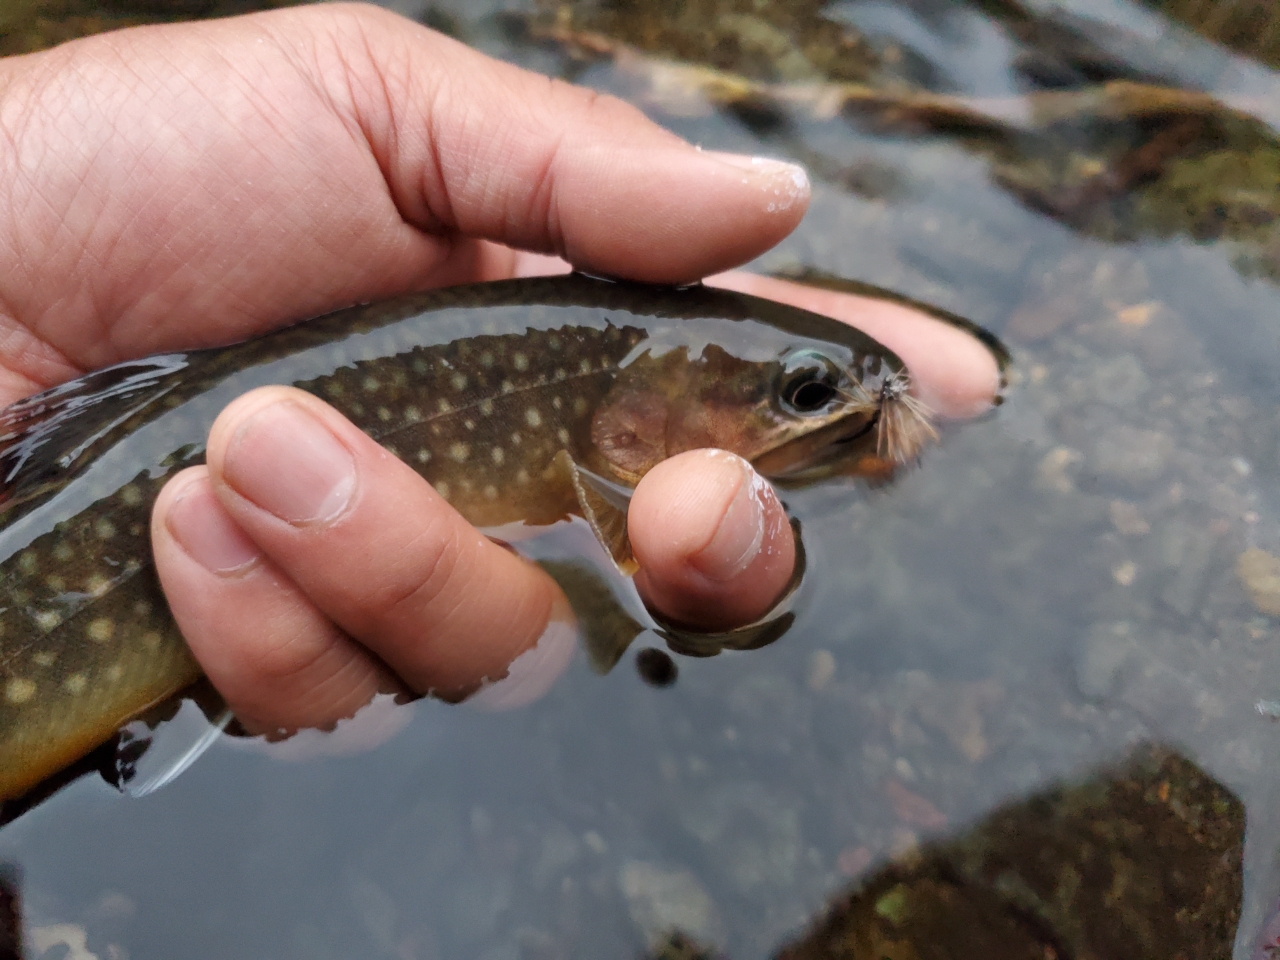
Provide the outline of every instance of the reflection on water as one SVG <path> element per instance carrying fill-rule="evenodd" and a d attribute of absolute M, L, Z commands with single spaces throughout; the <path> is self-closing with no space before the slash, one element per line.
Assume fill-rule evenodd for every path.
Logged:
<path fill-rule="evenodd" d="M 546 699 L 519 713 L 491 715 L 424 702 L 392 743 L 359 756 L 287 763 L 220 748 L 158 795 L 125 803 L 88 779 L 0 832 L 0 856 L 22 866 L 28 927 L 83 930 L 92 955 L 454 958 L 632 957 L 680 927 L 664 956 L 699 956 L 702 943 L 729 957 L 864 955 L 802 952 L 847 922 L 860 949 L 902 943 L 900 956 L 959 956 L 938 933 L 979 936 L 978 915 L 1031 956 L 1227 955 L 1240 895 L 1237 958 L 1248 958 L 1280 895 L 1277 730 L 1253 705 L 1280 697 L 1280 486 L 1278 219 L 1277 75 L 1126 0 L 1074 0 L 1045 15 L 1011 0 L 868 0 L 764 6 L 726 0 L 676 11 L 640 3 L 509 10 L 502 4 L 415 5 L 399 4 L 495 54 L 632 98 L 662 122 L 708 148 L 795 155 L 818 173 L 814 205 L 802 228 L 757 267 L 819 272 L 877 283 L 982 322 L 1014 346 L 1011 395 L 994 417 L 946 432 L 918 469 L 890 487 L 830 486 L 786 495 L 805 527 L 811 572 L 789 633 L 766 648 L 703 659 L 676 654 L 677 682 L 653 687 L 632 669 L 596 675 L 582 657 Z M 38 20 L 5 19 L 3 42 L 12 51 L 62 17 L 144 17 L 155 13 L 121 0 L 108 15 L 30 0 Z M 1036 874 L 1019 841 L 1031 833 L 1052 856 L 1053 876 Z M 1242 803 L 1248 814 L 1242 894 L 1233 888 Z M 1176 752 L 1139 747 L 1133 767 L 1099 775 L 1143 741 L 1177 745 Z M 827 927 L 813 917 L 835 896 Z"/>

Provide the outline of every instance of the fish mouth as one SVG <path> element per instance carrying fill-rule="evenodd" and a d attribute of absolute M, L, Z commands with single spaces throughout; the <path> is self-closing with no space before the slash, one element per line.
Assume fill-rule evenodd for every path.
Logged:
<path fill-rule="evenodd" d="M 758 472 L 771 481 L 784 486 L 799 485 L 847 472 L 850 463 L 870 454 L 875 455 L 882 411 L 878 406 L 871 411 L 850 416 L 811 433 L 786 442 L 755 459 L 753 465 Z"/>

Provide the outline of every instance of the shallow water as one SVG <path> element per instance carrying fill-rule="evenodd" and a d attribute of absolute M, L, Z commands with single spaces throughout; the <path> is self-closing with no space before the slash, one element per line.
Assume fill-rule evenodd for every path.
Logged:
<path fill-rule="evenodd" d="M 20 865 L 31 954 L 57 956 L 82 932 L 97 957 L 603 958 L 639 956 L 650 932 L 674 924 L 738 960 L 770 956 L 802 932 L 828 900 L 927 839 L 961 837 L 993 811 L 1065 781 L 1082 782 L 1144 741 L 1172 745 L 1244 802 L 1247 820 L 1243 913 L 1235 955 L 1247 959 L 1280 894 L 1280 824 L 1275 776 L 1280 730 L 1254 703 L 1280 698 L 1280 637 L 1266 585 L 1239 560 L 1250 547 L 1280 555 L 1280 287 L 1280 149 L 1268 106 L 1280 102 L 1280 76 L 1132 3 L 1080 0 L 1038 13 L 1002 3 L 795 3 L 786 23 L 743 3 L 697 4 L 704 13 L 740 8 L 715 35 L 673 16 L 658 26 L 581 5 L 550 39 L 503 5 L 402 3 L 396 8 L 450 29 L 488 52 L 633 99 L 663 123 L 709 148 L 797 157 L 815 172 L 815 200 L 800 230 L 755 266 L 763 270 L 808 268 L 879 284 L 965 315 L 998 333 L 1014 348 L 1014 383 L 1004 406 L 981 422 L 950 428 L 916 470 L 888 487 L 831 486 L 786 494 L 804 528 L 811 564 L 791 633 L 764 650 L 679 661 L 679 681 L 665 690 L 644 685 L 629 659 L 601 678 L 580 657 L 544 701 L 506 715 L 422 701 L 389 744 L 350 756 L 282 761 L 225 741 L 170 787 L 137 801 L 86 778 L 0 832 L 0 858 Z M 758 82 L 802 84 L 795 98 L 758 86 L 750 102 L 718 106 L 696 89 L 675 100 L 656 81 L 668 68 L 644 58 L 577 57 L 564 25 L 647 38 Z M 1032 122 L 940 131 L 939 111 L 908 125 L 866 109 L 853 121 L 823 113 L 815 89 L 832 78 L 957 96 L 945 116 L 1030 114 Z M 1147 114 L 1096 85 L 1114 78 L 1211 93 L 1244 112 L 1176 99 Z M 1138 148 L 1178 123 L 1191 156 L 1141 168 Z M 1080 91 L 1049 124 L 1043 90 Z M 1186 904 L 1153 903 L 1144 914 L 1155 925 Z M 851 28 L 843 59 L 818 54 Z"/>

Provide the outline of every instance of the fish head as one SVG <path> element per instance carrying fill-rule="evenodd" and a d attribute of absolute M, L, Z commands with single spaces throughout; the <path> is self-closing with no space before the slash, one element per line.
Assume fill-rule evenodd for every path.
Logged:
<path fill-rule="evenodd" d="M 841 473 L 873 472 L 850 466 L 871 461 L 897 463 L 913 458 L 931 428 L 919 403 L 910 396 L 908 376 L 900 361 L 889 352 L 854 350 L 843 344 L 815 342 L 786 343 L 763 356 L 757 351 L 734 351 L 718 344 L 682 345 L 664 351 L 648 350 L 634 357 L 622 370 L 593 417 L 591 436 L 594 450 L 620 479 L 633 484 L 659 461 L 688 450 L 719 447 L 748 459 L 768 479 L 800 484 Z"/>

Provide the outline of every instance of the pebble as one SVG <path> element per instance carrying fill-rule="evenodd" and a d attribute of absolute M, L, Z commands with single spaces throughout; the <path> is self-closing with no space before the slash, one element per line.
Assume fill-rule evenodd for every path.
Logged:
<path fill-rule="evenodd" d="M 629 914 L 650 945 L 655 945 L 673 931 L 678 931 L 704 943 L 722 941 L 723 927 L 712 899 L 698 879 L 688 870 L 666 868 L 644 861 L 628 861 L 621 870 L 619 884 L 627 904 Z"/>
<path fill-rule="evenodd" d="M 1164 433 L 1117 424 L 1109 428 L 1099 437 L 1094 446 L 1091 465 L 1100 473 L 1140 487 L 1149 485 L 1164 474 L 1174 447 L 1172 439 Z"/>
<path fill-rule="evenodd" d="M 1249 548 L 1240 554 L 1236 563 L 1236 570 L 1254 605 L 1262 613 L 1272 616 L 1280 616 L 1280 558 L 1264 550 L 1257 548 Z"/>

